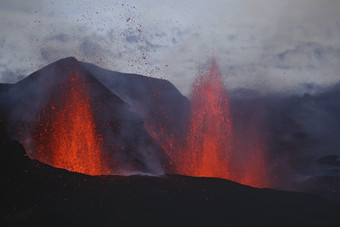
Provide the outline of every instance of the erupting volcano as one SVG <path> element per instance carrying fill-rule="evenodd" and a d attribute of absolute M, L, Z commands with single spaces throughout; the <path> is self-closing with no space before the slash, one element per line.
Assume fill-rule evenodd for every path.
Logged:
<path fill-rule="evenodd" d="M 252 188 L 235 182 L 257 187 L 274 187 L 270 180 L 282 181 L 281 185 L 292 185 L 293 181 L 284 180 L 280 171 L 287 172 L 285 156 L 296 152 L 295 146 L 304 144 L 308 139 L 298 129 L 289 134 L 294 121 L 266 106 L 265 99 L 246 96 L 227 90 L 215 60 L 206 72 L 199 73 L 193 85 L 190 102 L 169 82 L 159 79 L 108 71 L 87 63 L 82 63 L 73 58 L 65 58 L 46 66 L 15 84 L 0 84 L 0 148 L 2 203 L 1 223 L 6 226 L 27 223 L 48 226 L 88 225 L 95 226 L 134 226 L 138 225 L 153 226 L 210 226 L 230 225 L 235 226 L 284 226 L 339 225 L 339 206 L 334 201 L 339 201 L 337 178 L 329 176 L 313 178 L 296 185 L 309 192 L 315 192 L 334 199 L 333 202 L 313 194 L 288 192 L 277 190 Z M 338 166 L 337 156 L 332 155 L 321 159 L 323 164 Z M 82 175 L 78 172 L 90 175 L 115 175 L 102 177 Z M 323 102 L 339 97 L 331 94 Z M 290 137 L 295 138 L 293 143 L 284 142 Z M 141 174 L 144 176 L 117 176 Z M 206 178 L 208 177 L 224 178 L 229 180 Z M 158 177 L 164 174 L 168 177 Z"/>
<path fill-rule="evenodd" d="M 81 63 L 73 58 L 67 58 L 51 64 L 5 90 L 2 101 L 10 109 L 9 113 L 25 113 L 11 116 L 14 131 L 12 135 L 24 144 L 30 157 L 57 167 L 91 175 L 122 174 L 141 172 L 156 174 L 179 174 L 202 177 L 214 177 L 227 179 L 257 187 L 268 187 L 267 164 L 264 149 L 268 149 L 264 132 L 264 116 L 253 111 L 240 107 L 239 102 L 230 102 L 221 74 L 214 59 L 206 72 L 199 73 L 193 85 L 190 103 L 172 84 L 166 81 L 133 75 L 119 75 L 85 63 Z M 13 102 L 19 105 L 11 105 L 5 102 L 14 94 Z"/>
<path fill-rule="evenodd" d="M 32 154 L 33 158 L 49 163 L 55 167 L 64 168 L 73 171 L 91 175 L 98 175 L 110 172 L 106 169 L 102 146 L 103 141 L 100 135 L 97 133 L 95 120 L 90 103 L 90 98 L 87 92 L 87 83 L 80 77 L 78 72 L 70 72 L 71 75 L 67 75 L 67 80 L 60 87 L 57 91 L 62 96 L 52 93 L 49 103 L 38 116 L 40 120 L 34 134 L 35 148 L 36 152 Z M 56 96 L 61 100 L 54 100 Z"/>

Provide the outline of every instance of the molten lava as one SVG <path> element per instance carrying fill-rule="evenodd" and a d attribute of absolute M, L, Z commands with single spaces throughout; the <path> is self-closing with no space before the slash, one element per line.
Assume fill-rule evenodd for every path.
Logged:
<path fill-rule="evenodd" d="M 262 187 L 266 187 L 270 186 L 266 172 L 266 161 L 264 153 L 265 145 L 264 135 L 260 132 L 262 127 L 257 119 L 252 120 L 252 125 L 248 125 L 244 128 L 238 126 L 237 130 L 233 128 L 229 102 L 226 89 L 222 81 L 222 76 L 213 58 L 211 67 L 205 72 L 201 72 L 196 79 L 193 85 L 191 97 L 191 112 L 186 133 L 182 136 L 168 135 L 166 127 L 157 127 L 157 125 L 149 125 L 148 128 L 151 135 L 167 153 L 172 160 L 173 160 L 179 174 L 202 177 L 215 177 L 227 179 L 251 186 Z"/>
<path fill-rule="evenodd" d="M 105 159 L 102 150 L 102 145 L 103 141 L 96 131 L 96 125 L 92 109 L 90 103 L 90 98 L 87 92 L 88 85 L 78 72 L 70 72 L 70 75 L 66 75 L 66 81 L 61 84 L 60 88 L 55 90 L 51 97 L 49 103 L 39 115 L 40 122 L 35 131 L 34 142 L 34 152 L 31 157 L 50 164 L 56 167 L 63 168 L 73 171 L 91 175 L 97 175 L 110 173 L 105 166 Z"/>
<path fill-rule="evenodd" d="M 176 164 L 179 171 L 184 174 L 194 176 L 217 177 L 229 179 L 231 175 L 229 166 L 230 162 L 231 145 L 232 139 L 232 132 L 231 119 L 229 111 L 229 103 L 225 89 L 221 80 L 221 75 L 214 60 L 213 59 L 212 65 L 206 74 L 199 75 L 194 84 L 192 92 L 191 115 L 186 140 L 186 144 L 179 157 Z"/>

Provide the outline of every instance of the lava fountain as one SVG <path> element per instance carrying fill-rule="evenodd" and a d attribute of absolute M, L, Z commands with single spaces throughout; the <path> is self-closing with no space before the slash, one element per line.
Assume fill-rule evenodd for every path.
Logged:
<path fill-rule="evenodd" d="M 91 175 L 98 175 L 110 173 L 105 166 L 105 159 L 102 151 L 103 141 L 96 129 L 96 123 L 90 103 L 90 98 L 87 91 L 87 82 L 80 76 L 78 72 L 70 72 L 70 75 L 65 76 L 66 80 L 61 86 L 52 93 L 49 103 L 41 112 L 38 117 L 39 121 L 34 133 L 34 151 L 31 157 L 50 164 L 56 167 L 63 168 L 73 171 Z M 59 97 L 57 101 L 55 97 Z"/>
<path fill-rule="evenodd" d="M 191 114 L 184 148 L 182 149 L 181 154 L 176 161 L 176 165 L 180 173 L 187 175 L 205 177 L 216 177 L 230 179 L 231 175 L 229 166 L 230 162 L 230 158 L 232 138 L 232 132 L 231 117 L 229 111 L 229 103 L 226 92 L 222 82 L 221 74 L 214 59 L 211 66 L 206 73 L 200 73 L 196 79 L 193 85 L 191 105 Z"/>
<path fill-rule="evenodd" d="M 251 186 L 262 187 L 266 187 L 270 186 L 266 173 L 266 162 L 264 150 L 266 146 L 264 137 L 261 131 L 262 126 L 254 119 L 253 125 L 250 125 L 237 133 L 233 128 L 229 101 L 226 89 L 222 81 L 222 76 L 214 59 L 212 59 L 212 63 L 207 72 L 201 72 L 197 77 L 193 85 L 191 97 L 191 113 L 187 131 L 185 138 L 184 146 L 180 149 L 180 154 L 176 157 L 172 157 L 180 174 L 202 177 L 215 177 L 227 179 Z M 168 152 L 173 154 L 173 151 Z"/>

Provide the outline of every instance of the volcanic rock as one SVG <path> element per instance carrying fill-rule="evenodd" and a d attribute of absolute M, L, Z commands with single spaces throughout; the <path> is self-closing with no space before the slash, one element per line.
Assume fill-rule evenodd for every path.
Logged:
<path fill-rule="evenodd" d="M 320 196 L 314 194 L 280 191 L 269 189 L 258 189 L 243 185 L 227 180 L 212 178 L 201 178 L 171 175 L 161 177 L 139 176 L 90 176 L 52 167 L 28 158 L 23 147 L 19 143 L 3 138 L 0 143 L 1 157 L 1 218 L 2 226 L 25 226 L 29 225 L 36 226 L 149 226 L 325 226 L 340 226 L 340 206 Z"/>
<path fill-rule="evenodd" d="M 103 69 L 93 64 L 81 62 L 82 66 L 90 72 L 104 85 L 110 90 L 130 105 L 132 109 L 139 113 L 144 119 L 146 129 L 149 133 L 166 151 L 170 157 L 175 158 L 181 155 L 179 151 L 183 142 L 183 138 L 187 129 L 187 125 L 190 114 L 190 103 L 188 99 L 180 93 L 176 87 L 167 80 L 154 78 L 135 74 L 131 74 L 121 73 Z M 176 169 L 172 168 L 167 168 L 167 173 L 176 173 Z M 172 147 L 170 150 L 168 146 Z M 176 143 L 174 140 L 176 137 Z"/>

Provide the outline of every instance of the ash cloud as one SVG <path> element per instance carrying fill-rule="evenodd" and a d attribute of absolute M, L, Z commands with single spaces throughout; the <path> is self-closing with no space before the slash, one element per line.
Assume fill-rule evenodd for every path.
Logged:
<path fill-rule="evenodd" d="M 52 41 L 56 41 L 64 43 L 70 42 L 71 41 L 71 37 L 68 34 L 62 33 L 55 35 L 48 38 L 46 38 L 46 42 Z"/>
<path fill-rule="evenodd" d="M 142 3 L 135 1 L 123 4 L 114 3 L 107 1 L 97 4 L 90 1 L 80 6 L 62 1 L 25 1 L 25 5 L 18 1 L 5 1 L 1 2 L 1 24 L 3 28 L 1 51 L 6 54 L 0 57 L 0 62 L 9 66 L 13 71 L 20 70 L 27 75 L 47 64 L 63 57 L 74 56 L 81 60 L 93 63 L 112 70 L 165 78 L 175 84 L 183 94 L 188 95 L 197 70 L 197 66 L 202 64 L 214 53 L 230 88 L 248 88 L 257 89 L 263 92 L 284 92 L 295 93 L 304 88 L 300 86 L 306 83 L 328 86 L 339 81 L 339 35 L 340 30 L 337 15 L 340 4 L 335 1 L 327 1 L 322 4 L 316 1 L 300 1 L 270 2 L 262 0 L 255 3 L 250 1 L 242 2 L 229 1 L 209 3 L 202 1 L 189 1 L 185 4 L 176 1 L 159 3 L 149 0 Z M 3 75 L 1 81 L 6 81 Z M 24 57 L 17 54 L 24 53 Z"/>
<path fill-rule="evenodd" d="M 319 43 L 308 42 L 306 43 L 302 43 L 298 45 L 291 49 L 288 49 L 277 54 L 274 61 L 276 67 L 286 69 L 301 69 L 307 68 L 311 70 L 315 70 L 319 72 L 323 67 L 331 67 L 335 65 L 337 60 L 340 59 L 340 48 L 330 46 L 326 46 Z"/>
<path fill-rule="evenodd" d="M 1 72 L 1 78 L 3 78 L 3 83 L 14 83 L 21 80 L 26 77 L 26 76 L 23 71 L 22 71 L 18 69 L 14 71 L 9 69 L 6 69 L 4 66 L 4 71 Z"/>

